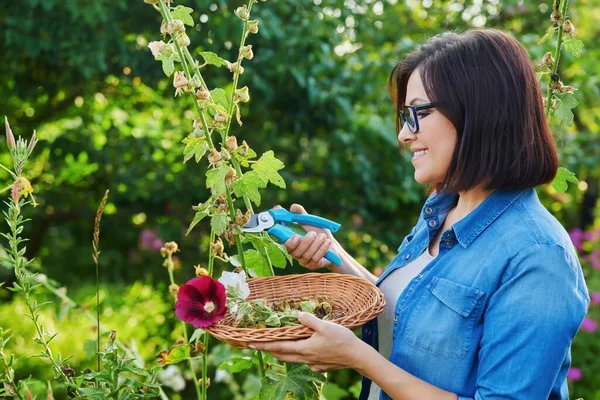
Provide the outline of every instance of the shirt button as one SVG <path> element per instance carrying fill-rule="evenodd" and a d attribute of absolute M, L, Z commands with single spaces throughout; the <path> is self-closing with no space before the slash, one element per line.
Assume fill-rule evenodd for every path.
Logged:
<path fill-rule="evenodd" d="M 423 278 L 423 274 L 420 274 L 418 275 L 419 279 Z"/>
<path fill-rule="evenodd" d="M 433 209 L 430 207 L 426 207 L 425 209 L 425 213 L 429 215 L 431 215 L 433 213 Z"/>
<path fill-rule="evenodd" d="M 408 254 L 405 256 L 405 260 L 409 260 L 411 256 L 412 255 Z"/>
<path fill-rule="evenodd" d="M 453 243 L 450 241 L 446 241 L 445 244 L 449 246 Z"/>
<path fill-rule="evenodd" d="M 428 224 L 429 224 L 430 227 L 435 227 L 437 225 L 436 221 L 432 220 L 430 220 Z"/>

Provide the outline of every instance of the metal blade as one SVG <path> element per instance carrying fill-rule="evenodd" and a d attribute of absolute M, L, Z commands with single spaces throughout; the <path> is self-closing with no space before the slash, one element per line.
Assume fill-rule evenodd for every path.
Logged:
<path fill-rule="evenodd" d="M 254 233 L 261 232 L 272 227 L 275 223 L 273 217 L 267 212 L 262 212 L 251 216 L 250 220 L 242 227 L 242 231 Z"/>

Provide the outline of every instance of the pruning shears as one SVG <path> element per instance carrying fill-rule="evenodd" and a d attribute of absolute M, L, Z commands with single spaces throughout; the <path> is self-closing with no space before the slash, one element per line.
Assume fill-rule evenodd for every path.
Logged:
<path fill-rule="evenodd" d="M 288 226 L 293 223 L 309 225 L 316 227 L 327 229 L 334 233 L 338 231 L 341 225 L 335 222 L 315 215 L 295 213 L 282 209 L 274 209 L 252 215 L 249 221 L 242 227 L 242 231 L 250 233 L 257 233 L 265 231 L 270 235 L 276 237 L 282 244 L 296 234 L 293 230 Z M 341 259 L 334 251 L 328 250 L 324 257 L 337 266 L 341 265 Z"/>

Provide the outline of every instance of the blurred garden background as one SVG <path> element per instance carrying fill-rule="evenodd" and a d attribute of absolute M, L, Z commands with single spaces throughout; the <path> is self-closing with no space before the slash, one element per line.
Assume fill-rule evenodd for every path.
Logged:
<path fill-rule="evenodd" d="M 166 78 L 146 45 L 160 38 L 160 15 L 141 0 L 7 0 L 0 2 L 0 115 L 8 117 L 14 134 L 28 137 L 37 129 L 38 144 L 27 173 L 39 206 L 26 211 L 27 258 L 35 258 L 34 267 L 59 289 L 56 294 L 40 289 L 38 295 L 54 302 L 41 311 L 46 328 L 59 332 L 53 346 L 64 355 L 76 355 L 70 365 L 77 370 L 95 365 L 94 322 L 84 315 L 95 307 L 95 269 L 91 251 L 95 212 L 106 189 L 111 189 L 102 222 L 100 245 L 102 326 L 112 329 L 150 365 L 161 350 L 167 349 L 182 335 L 168 290 L 169 279 L 158 250 L 171 239 L 180 244 L 174 280 L 181 284 L 194 276 L 194 266 L 208 260 L 208 219 L 184 236 L 194 214 L 192 207 L 208 197 L 202 165 L 183 161 L 181 140 L 192 131 L 192 104 L 186 99 L 173 99 L 172 79 Z M 250 87 L 252 101 L 242 109 L 243 127 L 233 125 L 231 133 L 248 142 L 258 154 L 270 149 L 287 165 L 280 173 L 288 183 L 285 191 L 271 186 L 262 192 L 262 207 L 300 203 L 310 212 L 342 223 L 337 237 L 351 254 L 373 271 L 386 265 L 415 221 L 427 193 L 413 180 L 413 167 L 397 147 L 393 108 L 387 90 L 388 73 L 404 54 L 439 32 L 485 26 L 505 29 L 525 45 L 537 66 L 556 40 L 537 44 L 550 23 L 551 2 L 482 0 L 270 0 L 253 8 L 253 18 L 260 20 L 260 33 L 251 37 L 255 58 L 245 63 L 240 85 Z M 580 182 L 559 194 L 549 186 L 537 190 L 544 203 L 569 231 L 578 249 L 592 299 L 589 314 L 572 347 L 573 365 L 569 378 L 572 398 L 600 399 L 600 241 L 600 3 L 596 0 L 571 0 L 568 14 L 585 46 L 579 58 L 563 52 L 559 71 L 563 83 L 577 88 L 572 127 L 552 122 L 562 165 L 575 172 Z M 192 54 L 210 50 L 229 60 L 236 57 L 241 27 L 232 11 L 243 2 L 218 0 L 183 0 L 176 2 L 194 8 L 195 28 L 188 28 Z M 7 351 L 20 355 L 37 355 L 33 325 L 24 315 L 24 300 L 6 289 L 14 278 L 10 265 L 0 266 L 0 282 L 8 282 L 0 291 L 0 326 L 13 330 Z M 257 378 L 254 372 L 233 375 L 215 368 L 235 351 L 214 342 L 210 357 L 211 399 L 244 399 L 256 394 Z M 334 384 L 327 387 L 326 399 L 355 398 L 358 375 L 350 370 L 328 374 Z M 17 378 L 32 376 L 44 382 L 52 378 L 52 369 L 39 358 L 26 358 L 16 364 Z M 169 398 L 193 398 L 192 383 L 172 368 L 161 377 L 170 384 Z M 210 87 L 221 86 L 232 78 L 227 69 L 213 69 L 204 74 Z M 0 163 L 11 164 L 6 146 L 1 146 Z M 278 273 L 304 272 L 298 265 Z M 11 176 L 0 170 L 3 188 Z M 75 303 L 56 296 L 66 293 Z"/>

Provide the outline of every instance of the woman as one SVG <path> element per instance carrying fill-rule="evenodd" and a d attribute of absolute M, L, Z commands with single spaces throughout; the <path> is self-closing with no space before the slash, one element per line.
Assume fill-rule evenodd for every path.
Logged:
<path fill-rule="evenodd" d="M 363 327 L 361 342 L 350 330 L 303 313 L 300 321 L 317 332 L 307 340 L 254 345 L 284 361 L 307 363 L 315 372 L 352 367 L 364 376 L 360 399 L 516 399 L 521 400 L 568 399 L 567 374 L 571 362 L 570 345 L 587 311 L 589 297 L 578 260 L 566 231 L 538 200 L 534 187 L 551 181 L 557 172 L 557 154 L 545 116 L 540 88 L 527 52 L 517 41 L 499 30 L 485 29 L 434 36 L 420 49 L 406 56 L 394 69 L 390 78 L 390 90 L 398 111 L 398 142 L 411 151 L 416 180 L 435 189 L 424 205 L 417 223 L 399 247 L 398 254 L 378 279 L 343 250 L 330 232 L 314 229 L 303 238 L 293 237 L 285 243 L 290 253 L 309 269 L 328 267 L 333 271 L 367 278 L 379 286 L 388 302 L 383 314 Z M 342 255 L 343 265 L 334 269 L 323 256 L 330 247 Z M 293 205 L 290 211 L 305 212 L 301 206 Z"/>

